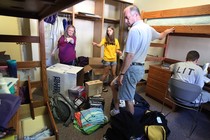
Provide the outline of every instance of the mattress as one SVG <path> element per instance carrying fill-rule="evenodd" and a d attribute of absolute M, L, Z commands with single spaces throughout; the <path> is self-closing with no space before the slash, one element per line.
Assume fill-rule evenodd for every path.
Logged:
<path fill-rule="evenodd" d="M 146 23 L 152 26 L 167 26 L 171 25 L 173 26 L 178 25 L 176 26 L 181 25 L 210 25 L 210 17 L 209 15 L 207 16 L 201 16 L 185 17 L 181 17 L 171 18 L 167 18 L 151 19 L 147 19 Z"/>

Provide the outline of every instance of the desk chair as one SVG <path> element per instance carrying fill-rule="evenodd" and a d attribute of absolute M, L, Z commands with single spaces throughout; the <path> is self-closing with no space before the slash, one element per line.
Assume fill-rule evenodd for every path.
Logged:
<path fill-rule="evenodd" d="M 201 101 L 200 99 L 199 103 L 193 103 L 198 96 L 200 95 L 202 90 L 200 86 L 188 83 L 172 78 L 169 81 L 168 85 L 169 89 L 165 96 L 165 98 L 163 102 L 163 105 L 161 111 L 162 113 L 164 106 L 166 100 L 167 100 L 180 107 L 183 108 L 196 111 L 196 116 L 195 114 L 194 119 L 189 133 L 188 137 L 190 137 L 194 131 L 197 125 L 197 122 L 198 114 L 201 110 Z M 172 112 L 169 112 L 166 116 L 170 113 Z M 174 111 L 174 106 L 173 109 Z"/>

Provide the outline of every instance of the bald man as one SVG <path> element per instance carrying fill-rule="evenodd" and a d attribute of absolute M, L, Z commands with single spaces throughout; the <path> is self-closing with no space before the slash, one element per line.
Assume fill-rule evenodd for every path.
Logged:
<path fill-rule="evenodd" d="M 161 33 L 158 33 L 155 29 L 148 25 L 144 23 L 142 19 L 138 8 L 134 5 L 130 5 L 124 9 L 124 14 L 125 22 L 130 28 L 127 39 L 126 44 L 124 51 L 125 55 L 121 69 L 120 73 L 116 79 L 111 83 L 112 93 L 113 93 L 114 105 L 115 106 L 113 110 L 109 113 L 113 116 L 119 113 L 119 100 L 125 100 L 126 106 L 126 110 L 134 114 L 134 108 L 133 101 L 136 89 L 136 86 L 139 81 L 143 78 L 145 70 L 144 69 L 144 65 L 147 54 L 148 49 L 152 40 L 159 39 L 163 39 L 168 34 L 174 31 L 174 28 L 168 29 Z M 115 84 L 116 82 L 119 89 L 118 94 L 115 88 Z"/>

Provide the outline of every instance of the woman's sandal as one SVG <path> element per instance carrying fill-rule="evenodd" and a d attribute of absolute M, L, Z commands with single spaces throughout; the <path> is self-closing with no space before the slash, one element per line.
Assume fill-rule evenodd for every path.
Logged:
<path fill-rule="evenodd" d="M 108 89 L 104 87 L 103 87 L 102 91 L 104 92 L 108 92 Z"/>

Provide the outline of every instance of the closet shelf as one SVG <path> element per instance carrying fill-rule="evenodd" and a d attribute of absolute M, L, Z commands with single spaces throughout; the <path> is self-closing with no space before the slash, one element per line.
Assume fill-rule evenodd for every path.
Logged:
<path fill-rule="evenodd" d="M 106 18 L 104 18 L 104 22 L 107 23 L 119 24 L 120 22 L 120 20 L 118 19 Z"/>
<path fill-rule="evenodd" d="M 59 15 L 61 15 L 65 17 L 66 16 L 67 18 L 70 14 L 72 17 L 73 13 L 75 15 L 75 18 L 80 19 L 89 20 L 93 21 L 101 19 L 101 16 L 89 13 L 81 13 L 83 12 L 74 13 L 72 11 L 66 11 L 64 10 L 60 12 Z"/>
<path fill-rule="evenodd" d="M 88 20 L 92 20 L 93 21 L 101 19 L 101 16 L 92 14 L 85 14 L 77 13 L 79 14 L 75 14 L 75 18 Z"/>

